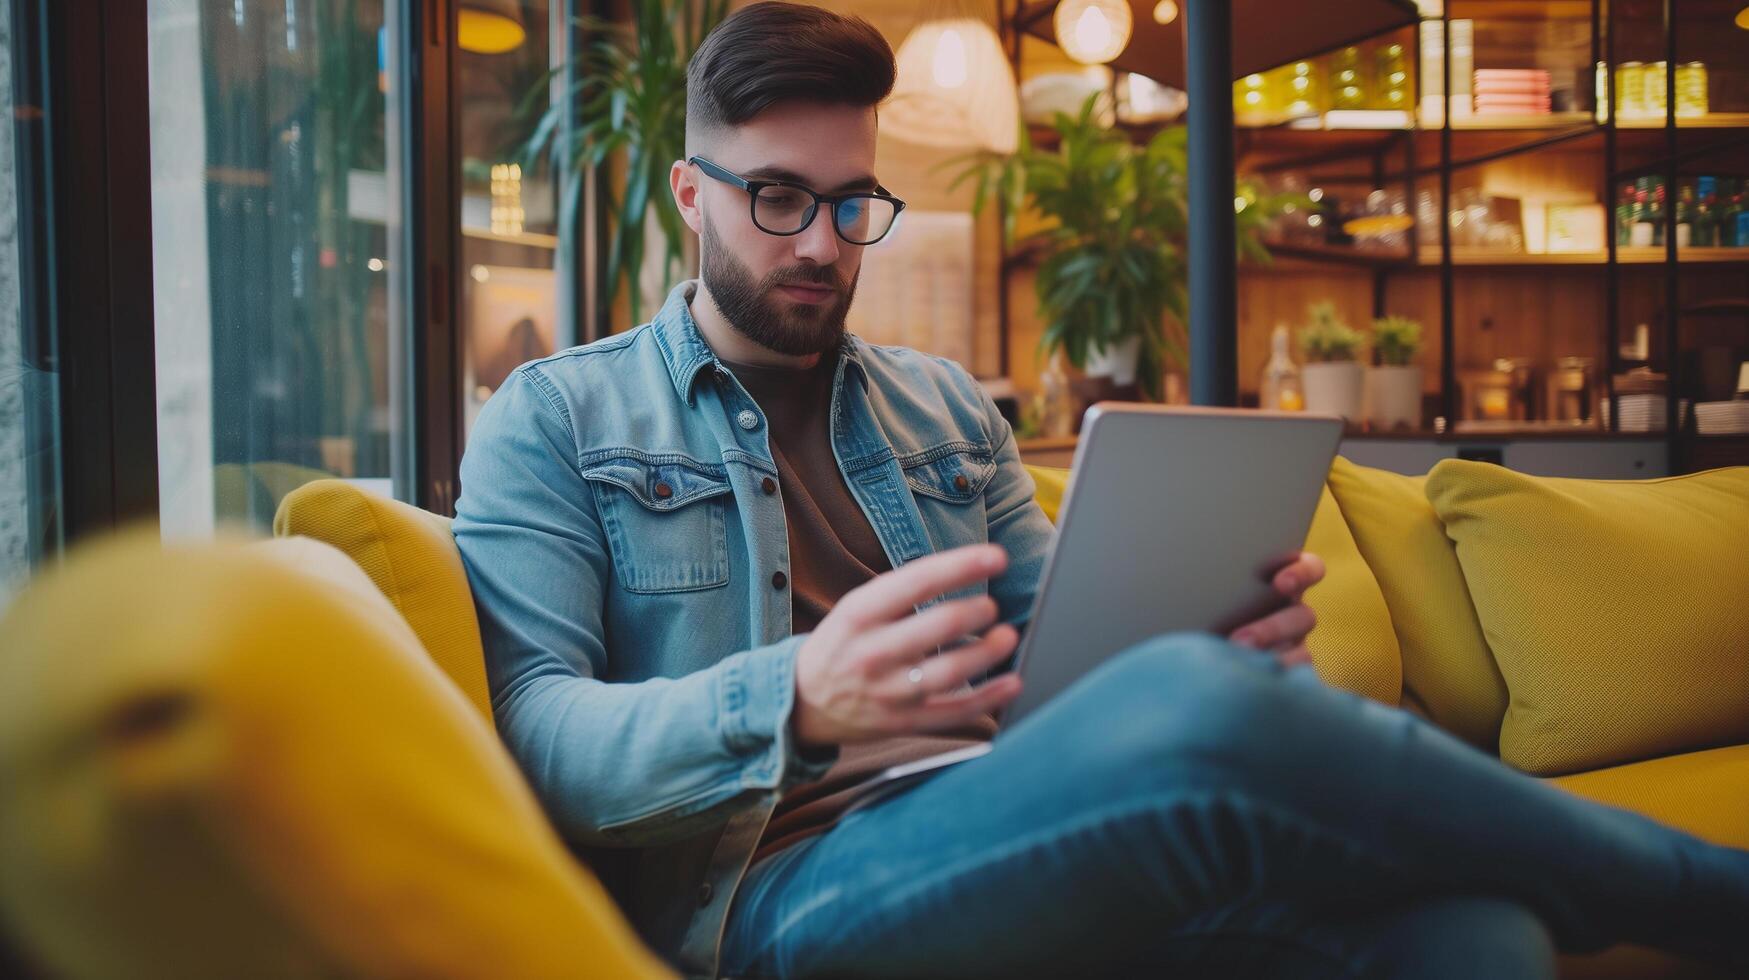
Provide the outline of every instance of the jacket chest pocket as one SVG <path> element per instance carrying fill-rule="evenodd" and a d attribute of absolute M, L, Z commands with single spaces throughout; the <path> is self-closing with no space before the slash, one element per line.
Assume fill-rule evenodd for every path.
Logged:
<path fill-rule="evenodd" d="M 967 443 L 957 443 L 899 459 L 900 465 L 923 520 L 933 550 L 942 551 L 961 546 L 984 543 L 988 540 L 988 526 L 983 494 L 997 469 L 992 453 L 985 447 Z M 944 598 L 957 598 L 981 595 L 986 591 L 984 583 L 976 583 L 949 594 Z"/>
<path fill-rule="evenodd" d="M 731 486 L 725 473 L 691 462 L 654 462 L 632 457 L 615 457 L 595 464 L 581 473 L 595 494 L 598 512 L 609 543 L 616 575 L 624 588 L 635 593 L 662 593 L 704 590 L 728 584 L 730 571 L 726 525 Z"/>
<path fill-rule="evenodd" d="M 955 443 L 899 460 L 908 485 L 915 495 L 958 505 L 969 504 L 981 500 L 984 489 L 996 472 L 993 454 L 988 448 L 972 444 Z"/>

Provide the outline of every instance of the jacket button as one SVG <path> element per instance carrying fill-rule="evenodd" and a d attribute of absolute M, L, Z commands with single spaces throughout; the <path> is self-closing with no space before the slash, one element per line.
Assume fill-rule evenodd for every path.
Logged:
<path fill-rule="evenodd" d="M 700 906 L 704 907 L 709 905 L 713 894 L 713 887 L 708 881 L 700 886 L 698 894 L 698 901 Z"/>
<path fill-rule="evenodd" d="M 761 486 L 764 493 L 768 495 L 776 494 L 778 487 L 777 481 L 770 477 L 765 477 L 762 481 Z"/>
<path fill-rule="evenodd" d="M 752 430 L 758 427 L 759 423 L 758 415 L 750 409 L 744 409 L 738 413 L 737 418 L 738 425 L 745 430 Z"/>
<path fill-rule="evenodd" d="M 775 589 L 780 590 L 784 589 L 787 583 L 787 577 L 783 571 L 776 571 L 772 577 L 772 584 Z"/>
<path fill-rule="evenodd" d="M 964 474 L 957 474 L 953 480 L 953 484 L 956 490 L 965 491 L 969 488 L 969 482 L 967 478 Z"/>
<path fill-rule="evenodd" d="M 658 482 L 653 489 L 656 496 L 661 499 L 667 499 L 672 496 L 673 491 L 669 484 L 665 482 Z"/>

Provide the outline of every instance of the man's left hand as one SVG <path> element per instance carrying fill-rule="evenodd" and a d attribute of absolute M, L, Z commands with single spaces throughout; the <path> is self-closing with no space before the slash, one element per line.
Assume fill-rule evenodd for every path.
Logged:
<path fill-rule="evenodd" d="M 1326 571 L 1323 561 L 1315 554 L 1303 551 L 1295 560 L 1277 572 L 1272 581 L 1274 589 L 1289 601 L 1287 606 L 1261 619 L 1238 628 L 1228 637 L 1232 642 L 1256 649 L 1274 652 L 1282 663 L 1291 665 L 1311 662 L 1305 641 L 1317 622 L 1315 614 L 1303 601 L 1304 593 L 1324 578 Z"/>

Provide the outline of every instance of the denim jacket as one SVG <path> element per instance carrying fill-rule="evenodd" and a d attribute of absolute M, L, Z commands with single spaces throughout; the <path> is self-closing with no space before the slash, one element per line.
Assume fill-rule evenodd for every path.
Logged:
<path fill-rule="evenodd" d="M 822 777 L 836 753 L 799 754 L 788 722 L 795 694 L 794 659 L 803 637 L 792 635 L 787 531 L 782 498 L 763 482 L 777 477 L 762 410 L 708 346 L 687 309 L 696 283 L 677 286 L 650 325 L 521 366 L 488 401 L 476 422 L 463 460 L 454 532 L 476 602 L 497 728 L 560 831 L 602 868 L 625 870 L 625 881 L 602 875 L 646 941 L 686 973 L 713 975 L 727 910 L 776 801 L 788 787 Z M 991 540 L 1007 547 L 1011 567 L 988 586 L 1003 620 L 1024 626 L 1051 532 L 1007 425 L 983 390 L 961 367 L 942 359 L 846 337 L 833 383 L 830 432 L 837 464 L 894 566 L 936 551 Z"/>

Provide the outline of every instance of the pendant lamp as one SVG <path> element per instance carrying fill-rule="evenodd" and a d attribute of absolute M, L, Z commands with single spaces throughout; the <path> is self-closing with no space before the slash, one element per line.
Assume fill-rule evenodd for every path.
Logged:
<path fill-rule="evenodd" d="M 896 56 L 897 76 L 892 96 L 881 109 L 880 124 L 883 132 L 909 142 L 948 148 L 980 148 L 1007 155 L 1018 147 L 1019 105 L 1014 74 L 992 25 L 974 17 L 959 15 L 928 20 L 915 27 L 901 44 Z"/>
<path fill-rule="evenodd" d="M 463 0 L 458 11 L 457 32 L 457 44 L 462 50 L 482 54 L 502 54 L 520 47 L 527 40 L 520 0 Z"/>
<path fill-rule="evenodd" d="M 1105 64 L 1116 58 L 1129 43 L 1133 26 L 1133 17 L 1128 0 L 1063 0 L 1055 10 L 1053 24 L 1058 44 L 1071 59 L 1083 64 Z"/>

